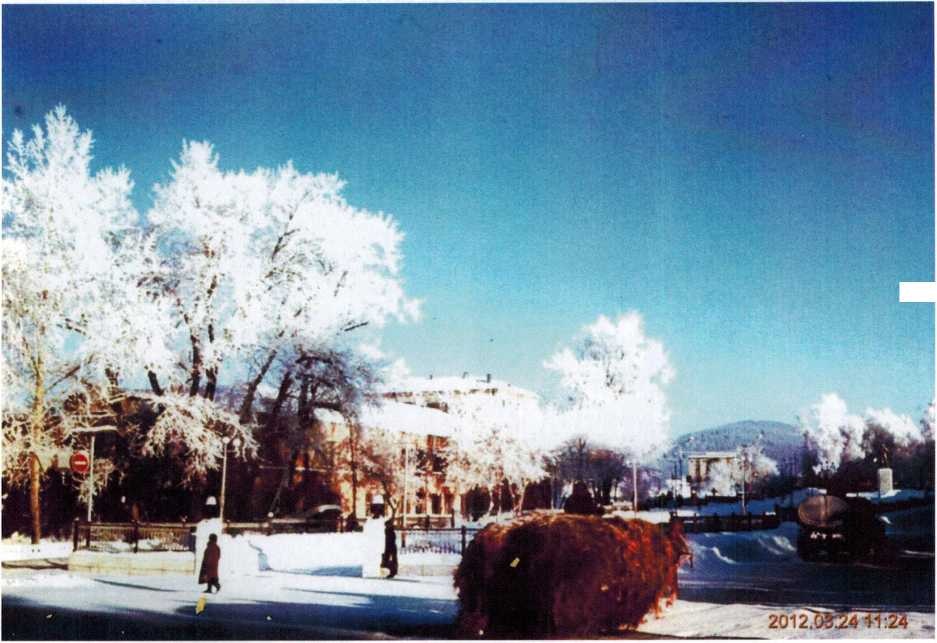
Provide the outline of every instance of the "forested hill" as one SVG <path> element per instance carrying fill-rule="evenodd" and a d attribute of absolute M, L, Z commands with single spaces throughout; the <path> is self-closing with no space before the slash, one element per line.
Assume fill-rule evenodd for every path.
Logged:
<path fill-rule="evenodd" d="M 753 443 L 763 431 L 764 436 L 761 442 L 765 447 L 765 454 L 777 461 L 792 456 L 799 456 L 803 443 L 802 434 L 796 426 L 780 422 L 745 420 L 685 434 L 675 438 L 673 447 L 667 455 L 672 458 L 682 447 L 683 453 L 710 451 L 725 451 L 734 450 L 739 446 Z"/>

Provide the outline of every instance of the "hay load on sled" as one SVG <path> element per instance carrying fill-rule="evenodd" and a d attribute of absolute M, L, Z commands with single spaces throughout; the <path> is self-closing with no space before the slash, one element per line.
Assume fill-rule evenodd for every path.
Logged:
<path fill-rule="evenodd" d="M 460 599 L 459 630 L 464 637 L 489 637 L 554 635 L 573 636 L 591 635 L 636 627 L 649 611 L 658 612 L 661 601 L 672 602 L 677 593 L 677 567 L 688 549 L 679 524 L 663 527 L 640 520 L 604 519 L 596 516 L 551 514 L 535 514 L 504 524 L 493 524 L 480 531 L 467 548 L 455 573 L 455 582 Z"/>

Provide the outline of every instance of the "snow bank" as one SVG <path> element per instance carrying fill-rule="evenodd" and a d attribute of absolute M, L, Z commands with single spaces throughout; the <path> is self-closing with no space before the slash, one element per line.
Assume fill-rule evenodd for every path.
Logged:
<path fill-rule="evenodd" d="M 687 537 L 694 554 L 694 570 L 717 575 L 729 574 L 733 573 L 729 567 L 742 563 L 787 562 L 797 558 L 796 543 L 798 528 L 794 523 L 784 523 L 778 529 L 747 532 L 690 534 Z"/>
<path fill-rule="evenodd" d="M 219 543 L 222 553 L 219 572 L 223 576 L 250 575 L 265 571 L 279 571 L 303 573 L 348 568 L 361 568 L 364 556 L 364 540 L 361 532 L 352 533 L 250 535 L 222 536 Z"/>

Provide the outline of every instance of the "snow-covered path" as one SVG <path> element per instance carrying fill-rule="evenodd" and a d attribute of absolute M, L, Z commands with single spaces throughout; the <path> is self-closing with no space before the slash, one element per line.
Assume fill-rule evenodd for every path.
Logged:
<path fill-rule="evenodd" d="M 58 571 L 3 571 L 3 638 L 7 640 L 37 637 L 37 627 L 57 638 L 143 638 L 152 639 L 201 638 L 368 638 L 388 636 L 425 636 L 435 638 L 453 622 L 457 608 L 450 578 L 365 579 L 349 576 L 318 576 L 269 571 L 223 583 L 222 592 L 208 596 L 204 612 L 196 615 L 196 603 L 203 594 L 192 578 L 165 576 L 80 576 Z M 107 624 L 79 618 L 79 614 L 105 616 Z M 46 623 L 38 625 L 35 617 L 44 615 Z"/>

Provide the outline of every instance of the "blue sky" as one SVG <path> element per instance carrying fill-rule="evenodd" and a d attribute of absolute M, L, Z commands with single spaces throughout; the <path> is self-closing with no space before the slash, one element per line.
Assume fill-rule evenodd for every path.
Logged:
<path fill-rule="evenodd" d="M 416 374 L 487 373 L 550 396 L 556 384 L 541 362 L 599 315 L 640 310 L 650 335 L 664 341 L 677 372 L 670 394 L 675 433 L 747 418 L 788 420 L 827 391 L 838 391 L 854 411 L 886 405 L 917 418 L 934 392 L 934 307 L 897 303 L 897 282 L 934 280 L 933 44 L 931 4 L 789 5 L 21 6 L 3 6 L 3 137 L 37 122 L 57 103 L 64 103 L 82 126 L 94 130 L 98 162 L 131 168 L 141 211 L 150 204 L 150 185 L 166 176 L 184 138 L 213 141 L 225 168 L 275 165 L 291 159 L 304 171 L 338 171 L 349 183 L 345 194 L 353 205 L 394 214 L 406 234 L 404 276 L 409 294 L 426 300 L 421 324 L 387 328 L 383 347 L 406 359 Z"/>

